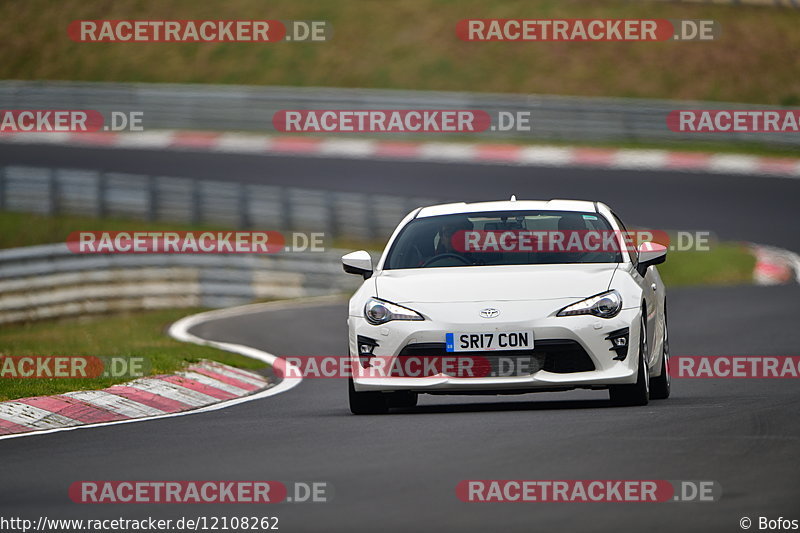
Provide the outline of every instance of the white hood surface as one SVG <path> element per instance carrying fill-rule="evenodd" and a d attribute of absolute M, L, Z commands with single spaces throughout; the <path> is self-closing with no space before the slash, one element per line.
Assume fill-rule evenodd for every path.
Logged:
<path fill-rule="evenodd" d="M 583 298 L 608 290 L 617 263 L 589 263 L 579 264 L 444 267 L 432 268 L 385 270 L 375 277 L 378 298 L 398 303 L 433 303 L 532 300 L 545 300 L 563 298 Z"/>

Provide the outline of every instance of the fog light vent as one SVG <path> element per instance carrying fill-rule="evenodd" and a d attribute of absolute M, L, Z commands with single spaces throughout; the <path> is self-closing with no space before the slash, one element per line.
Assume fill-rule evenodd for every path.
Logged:
<path fill-rule="evenodd" d="M 627 357 L 629 338 L 629 328 L 624 328 L 610 332 L 605 338 L 605 339 L 610 341 L 612 345 L 608 350 L 613 351 L 617 354 L 613 359 L 622 361 Z"/>

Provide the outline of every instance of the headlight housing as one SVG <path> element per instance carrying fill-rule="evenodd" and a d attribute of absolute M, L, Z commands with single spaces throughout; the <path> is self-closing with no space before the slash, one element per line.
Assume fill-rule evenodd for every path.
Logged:
<path fill-rule="evenodd" d="M 622 308 L 622 298 L 620 294 L 617 290 L 613 289 L 588 298 L 566 307 L 559 311 L 557 316 L 565 316 L 584 315 L 588 314 L 603 318 L 611 318 L 617 315 Z"/>
<path fill-rule="evenodd" d="M 364 310 L 365 319 L 371 324 L 378 325 L 394 320 L 424 320 L 420 314 L 412 310 L 390 302 L 376 298 L 370 298 L 365 305 Z"/>

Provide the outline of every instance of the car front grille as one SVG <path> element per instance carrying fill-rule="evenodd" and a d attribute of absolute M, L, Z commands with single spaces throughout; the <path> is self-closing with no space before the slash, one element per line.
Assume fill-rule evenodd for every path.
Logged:
<path fill-rule="evenodd" d="M 596 370 L 592 360 L 580 344 L 574 340 L 564 339 L 536 339 L 534 350 L 454 352 L 447 352 L 445 343 L 418 343 L 406 345 L 399 354 L 401 361 L 399 367 L 403 367 L 402 358 L 414 357 L 421 358 L 474 358 L 481 370 L 476 377 L 483 377 L 487 375 L 509 377 L 513 376 L 530 375 L 540 370 L 561 374 Z"/>

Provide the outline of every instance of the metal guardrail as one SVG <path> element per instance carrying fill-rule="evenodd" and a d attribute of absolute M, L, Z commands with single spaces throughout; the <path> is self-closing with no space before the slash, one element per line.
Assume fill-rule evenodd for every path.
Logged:
<path fill-rule="evenodd" d="M 330 250 L 325 252 L 283 253 L 257 256 L 229 254 L 213 255 L 195 255 L 159 254 L 149 255 L 73 254 L 64 243 L 0 250 L 0 324 L 73 315 L 133 309 L 146 309 L 172 307 L 225 307 L 264 299 L 287 298 L 324 295 L 352 291 L 359 284 L 357 279 L 342 272 L 340 260 L 343 250 Z"/>
<path fill-rule="evenodd" d="M 587 98 L 537 95 L 489 94 L 450 92 L 318 88 L 169 84 L 145 84 L 5 81 L 0 83 L 0 109 L 95 109 L 106 115 L 112 111 L 143 111 L 145 129 L 174 129 L 273 132 L 272 117 L 275 112 L 286 109 L 457 109 L 484 110 L 494 116 L 500 111 L 531 111 L 532 130 L 527 132 L 499 131 L 460 135 L 467 138 L 523 138 L 533 140 L 568 141 L 623 141 L 656 142 L 707 140 L 795 145 L 800 144 L 800 136 L 792 133 L 763 133 L 729 132 L 723 135 L 716 133 L 675 133 L 666 128 L 666 115 L 674 109 L 774 109 L 778 107 L 736 103 L 612 98 Z"/>
<path fill-rule="evenodd" d="M 359 280 L 342 272 L 340 258 L 345 250 L 290 252 L 263 255 L 211 254 L 74 254 L 62 243 L 49 245 L 0 250 L 0 324 L 46 318 L 117 310 L 168 307 L 224 307 L 264 299 L 323 295 L 355 290 Z M 372 241 L 386 238 L 405 215 L 416 206 L 433 203 L 430 199 L 346 193 L 180 178 L 39 167 L 0 167 L 0 209 L 45 214 L 73 214 L 247 229 L 324 232 L 327 247 L 333 237 Z"/>
<path fill-rule="evenodd" d="M 404 216 L 418 206 L 436 203 L 432 199 L 358 193 L 329 191 L 220 181 L 70 169 L 10 166 L 0 168 L 0 209 L 50 215 L 71 214 L 134 219 L 247 229 L 324 232 L 327 242 L 334 238 L 368 241 L 385 240 Z"/>

